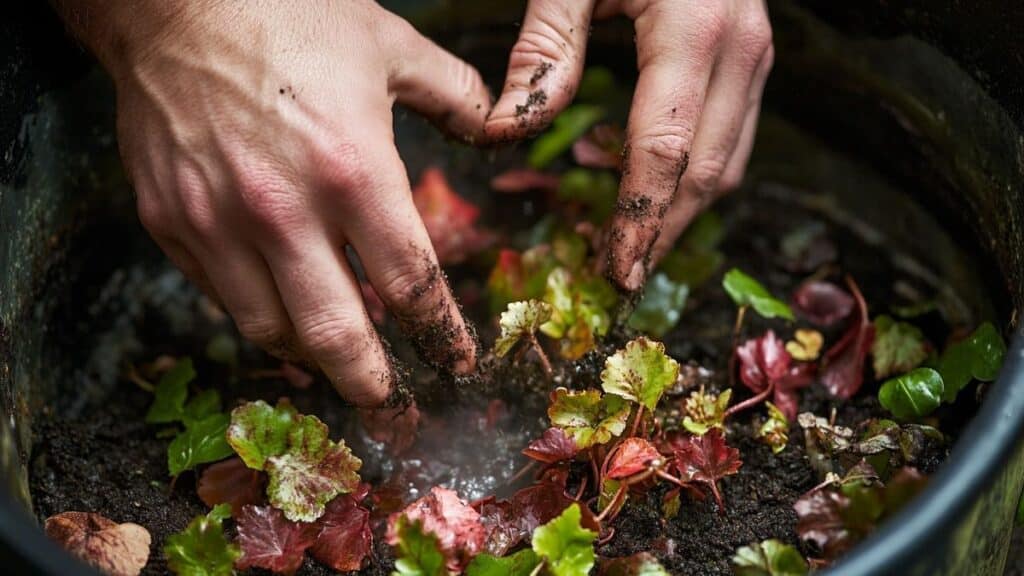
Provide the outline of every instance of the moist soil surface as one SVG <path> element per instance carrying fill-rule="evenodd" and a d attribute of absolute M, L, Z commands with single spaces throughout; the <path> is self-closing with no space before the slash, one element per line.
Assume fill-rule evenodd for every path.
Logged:
<path fill-rule="evenodd" d="M 93 307 L 79 332 L 79 349 L 90 372 L 81 377 L 92 386 L 84 398 L 62 398 L 36 416 L 30 478 L 34 506 L 39 519 L 70 510 L 96 512 L 119 522 L 134 521 L 151 531 L 153 546 L 145 574 L 168 573 L 161 549 L 166 538 L 208 508 L 195 495 L 196 475 L 187 472 L 171 483 L 166 469 L 167 438 L 142 421 L 153 395 L 122 377 L 102 379 L 100 373 L 124 374 L 129 365 L 142 365 L 161 355 L 191 355 L 196 361 L 199 388 L 219 388 L 228 409 L 244 399 L 289 397 L 301 412 L 316 414 L 364 460 L 363 479 L 401 491 L 408 503 L 437 483 L 453 488 L 469 501 L 493 492 L 505 497 L 516 488 L 507 482 L 526 461 L 518 452 L 546 427 L 546 397 L 552 387 L 528 355 L 516 363 L 484 357 L 479 374 L 453 382 L 418 366 L 390 320 L 380 330 L 395 343 L 396 355 L 414 367 L 411 386 L 425 417 L 419 441 L 400 457 L 392 457 L 359 426 L 355 413 L 318 377 L 308 389 L 297 389 L 273 372 L 279 364 L 237 340 L 228 322 L 161 264 L 140 264 L 98 292 L 107 296 Z M 863 242 L 850 230 L 818 213 L 748 190 L 718 207 L 725 229 L 725 264 L 712 279 L 692 292 L 680 324 L 663 338 L 669 354 L 685 365 L 707 369 L 701 380 L 712 391 L 728 386 L 727 370 L 735 309 L 720 285 L 721 272 L 735 265 L 761 280 L 776 295 L 787 295 L 812 273 L 839 281 L 844 273 L 856 278 L 866 296 L 873 317 L 897 301 L 893 286 L 909 283 L 930 295 L 940 291 L 901 274 L 884 248 Z M 730 558 L 738 547 L 772 537 L 797 545 L 807 557 L 816 553 L 798 541 L 793 501 L 819 481 L 807 463 L 801 429 L 793 422 L 789 446 L 777 455 L 753 437 L 760 409 L 739 414 L 729 425 L 728 442 L 740 450 L 743 462 L 739 473 L 720 482 L 727 509 L 719 511 L 710 498 L 701 501 L 685 498 L 677 518 L 663 520 L 659 511 L 659 492 L 630 500 L 614 523 L 615 537 L 598 548 L 599 555 L 613 557 L 650 549 L 671 573 L 695 576 L 731 574 Z M 877 386 L 869 376 L 861 392 L 849 402 L 835 402 L 816 384 L 803 391 L 800 408 L 826 417 L 834 408 L 837 422 L 852 427 L 868 418 L 885 416 L 876 399 Z M 486 345 L 493 341 L 496 329 L 481 292 L 491 261 L 481 258 L 448 273 Z M 600 349 L 573 363 L 556 362 L 555 382 L 574 389 L 597 384 L 605 355 L 633 335 L 617 328 Z M 809 263 L 786 258 L 778 247 L 788 232 L 809 227 L 817 229 L 818 242 L 837 257 Z M 973 394 L 971 398 L 937 413 L 939 427 L 954 439 L 965 414 L 976 408 Z M 377 510 L 376 555 L 364 574 L 386 574 L 391 570 L 390 552 L 381 544 L 384 509 Z M 938 311 L 915 320 L 933 342 L 942 344 L 949 330 Z M 236 343 L 238 351 L 228 363 L 209 360 L 206 348 L 214 337 Z M 793 327 L 748 316 L 745 337 L 759 336 L 768 325 L 788 336 Z M 328 569 L 307 558 L 299 574 L 328 574 Z M 170 282 L 174 298 L 161 297 L 152 285 Z M 737 384 L 733 403 L 749 397 L 748 390 Z M 134 343 L 119 350 L 117 333 Z M 932 473 L 942 458 L 937 458 L 922 471 Z M 188 322 L 169 322 L 170 317 L 185 317 Z M 837 336 L 826 332 L 826 346 Z M 117 303 L 131 299 L 131 308 Z"/>

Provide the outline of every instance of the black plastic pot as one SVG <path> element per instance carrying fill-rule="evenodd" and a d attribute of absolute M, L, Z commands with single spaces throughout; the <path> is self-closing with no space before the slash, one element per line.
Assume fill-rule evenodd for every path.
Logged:
<path fill-rule="evenodd" d="M 1024 341 L 1017 315 L 1024 305 L 1024 50 L 1024 6 L 1018 3 L 869 0 L 847 10 L 834 2 L 772 3 L 778 62 L 767 92 L 765 119 L 749 178 L 787 178 L 815 190 L 838 165 L 826 159 L 844 157 L 871 171 L 876 186 L 854 178 L 835 186 L 834 195 L 843 207 L 904 237 L 895 240 L 925 254 L 949 285 L 964 294 L 974 315 L 993 317 L 1012 341 L 1003 372 L 926 492 L 829 572 L 844 575 L 893 574 L 1001 575 L 1024 478 Z M 113 154 L 111 91 L 44 5 L 10 8 L 0 23 L 0 293 L 0 473 L 0 564 L 7 573 L 77 574 L 89 572 L 45 538 L 30 511 L 27 482 L 33 416 L 50 405 L 93 391 L 75 388 L 74 323 L 90 303 L 87 289 L 133 257 L 151 257 L 155 252 L 131 216 L 131 198 L 107 198 L 103 192 L 123 185 Z M 419 2 L 403 2 L 416 23 L 453 49 L 499 76 L 522 6 L 452 0 L 442 12 Z M 628 74 L 632 62 L 631 33 L 621 22 L 595 29 L 591 61 L 605 61 Z M 947 232 L 942 238 L 920 231 L 913 223 L 934 218 Z M 101 225 L 106 239 L 83 254 L 81 239 Z M 951 237 L 970 261 L 947 260 L 942 243 Z M 906 197 L 878 202 L 879 192 L 906 190 Z"/>

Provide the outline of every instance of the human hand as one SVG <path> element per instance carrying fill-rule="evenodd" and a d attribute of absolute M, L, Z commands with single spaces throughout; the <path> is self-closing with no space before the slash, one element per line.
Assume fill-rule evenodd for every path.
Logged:
<path fill-rule="evenodd" d="M 772 34 L 763 0 L 530 0 L 517 43 L 512 50 L 505 87 L 484 128 L 488 138 L 500 141 L 523 137 L 540 130 L 573 99 L 582 74 L 591 19 L 623 14 L 635 21 L 639 76 L 628 121 L 619 198 L 609 234 L 607 275 L 622 289 L 632 293 L 640 289 L 650 268 L 668 251 L 690 220 L 719 195 L 740 185 L 753 144 L 762 90 L 773 61 Z"/>
<path fill-rule="evenodd" d="M 394 146 L 391 107 L 396 100 L 434 119 L 451 133 L 471 140 L 480 133 L 491 99 L 477 72 L 416 32 L 409 24 L 368 0 L 340 2 L 105 2 L 68 0 L 57 5 L 62 10 L 96 11 L 68 24 L 102 21 L 103 26 L 81 26 L 79 31 L 113 76 L 117 89 L 119 145 L 136 192 L 139 218 L 167 255 L 192 280 L 225 306 L 243 335 L 278 356 L 309 359 L 320 366 L 344 397 L 365 407 L 384 403 L 396 382 L 390 359 L 362 304 L 360 288 L 345 251 L 351 246 L 372 284 L 429 364 L 458 373 L 474 368 L 476 343 L 454 302 L 412 198 L 405 168 Z"/>

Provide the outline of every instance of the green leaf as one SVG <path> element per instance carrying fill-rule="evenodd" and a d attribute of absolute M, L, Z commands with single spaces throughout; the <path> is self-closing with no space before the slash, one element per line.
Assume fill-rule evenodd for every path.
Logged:
<path fill-rule="evenodd" d="M 447 576 L 448 572 L 445 563 L 445 559 L 436 536 L 424 532 L 420 521 L 410 521 L 403 515 L 396 523 L 396 531 L 397 537 L 395 570 L 391 575 L 406 576 Z"/>
<path fill-rule="evenodd" d="M 906 322 L 896 321 L 888 315 L 880 315 L 874 319 L 875 335 L 871 351 L 873 358 L 873 367 L 876 378 L 882 379 L 892 375 L 905 373 L 919 366 L 928 356 L 928 346 L 921 331 L 916 327 Z"/>
<path fill-rule="evenodd" d="M 596 224 L 603 223 L 612 213 L 618 193 L 619 183 L 617 178 L 611 173 L 607 171 L 582 168 L 574 168 L 565 172 L 561 177 L 557 194 L 559 199 L 578 202 L 589 208 L 589 220 Z"/>
<path fill-rule="evenodd" d="M 788 442 L 789 426 L 789 422 L 785 415 L 776 405 L 771 402 L 765 402 L 768 409 L 768 416 L 758 429 L 757 438 L 772 448 L 773 453 L 777 454 L 784 450 Z"/>
<path fill-rule="evenodd" d="M 809 573 L 808 564 L 795 548 L 774 539 L 770 539 L 762 542 L 749 545 L 738 549 L 732 560 L 734 565 L 734 573 L 738 576 L 803 576 Z"/>
<path fill-rule="evenodd" d="M 1006 353 L 1006 346 L 999 333 L 989 321 L 980 326 L 966 339 L 947 348 L 940 360 L 938 370 L 945 384 L 942 400 L 949 403 L 955 401 L 958 392 L 973 379 L 981 381 L 992 381 L 997 377 Z"/>
<path fill-rule="evenodd" d="M 689 287 L 685 284 L 677 283 L 671 280 L 666 274 L 659 272 L 654 274 L 646 284 L 642 298 L 628 321 L 629 326 L 658 338 L 662 337 L 677 324 L 684 308 L 689 294 Z"/>
<path fill-rule="evenodd" d="M 609 92 L 614 92 L 617 88 L 617 83 L 613 74 L 608 68 L 601 66 L 591 66 L 586 68 L 580 81 L 576 96 L 577 100 L 589 102 L 605 102 Z"/>
<path fill-rule="evenodd" d="M 191 358 L 186 357 L 180 360 L 167 372 L 162 376 L 154 391 L 154 400 L 147 413 L 145 420 L 149 424 L 175 422 L 182 419 L 184 412 L 184 407 L 188 392 L 188 385 L 196 376 Z"/>
<path fill-rule="evenodd" d="M 585 104 L 576 104 L 568 107 L 555 117 L 549 130 L 534 141 L 529 152 L 527 160 L 530 167 L 536 169 L 542 169 L 548 166 L 552 161 L 571 147 L 573 143 L 591 127 L 604 117 L 605 111 L 603 107 Z"/>
<path fill-rule="evenodd" d="M 579 504 L 573 503 L 553 520 L 535 530 L 532 537 L 532 549 L 545 560 L 549 573 L 555 576 L 587 576 L 596 561 L 593 546 L 597 533 L 583 528 L 580 523 L 581 515 Z"/>
<path fill-rule="evenodd" d="M 614 290 L 603 278 L 586 276 L 581 272 L 575 275 L 563 267 L 557 267 L 548 275 L 544 301 L 551 305 L 552 312 L 551 318 L 539 327 L 543 333 L 560 341 L 560 354 L 566 359 L 576 359 L 593 348 L 596 336 L 605 335 L 611 323 L 608 311 L 615 303 L 616 297 Z"/>
<path fill-rule="evenodd" d="M 468 576 L 529 576 L 541 560 L 532 549 L 524 549 L 514 554 L 500 558 L 487 554 L 481 554 L 475 557 L 464 573 Z"/>
<path fill-rule="evenodd" d="M 548 412 L 552 425 L 560 428 L 574 440 L 578 449 L 583 450 L 593 445 L 606 443 L 623 432 L 630 414 L 630 406 L 626 401 L 615 395 L 602 395 L 597 390 L 571 391 L 564 388 L 557 388 L 552 394 Z"/>
<path fill-rule="evenodd" d="M 211 338 L 207 343 L 205 350 L 205 354 L 208 359 L 216 363 L 233 367 L 238 365 L 238 343 L 232 335 L 227 333 L 219 333 Z"/>
<path fill-rule="evenodd" d="M 676 361 L 665 354 L 665 346 L 661 343 L 639 336 L 606 360 L 605 367 L 601 374 L 602 387 L 606 392 L 643 405 L 653 412 L 664 390 L 675 383 L 680 368 Z"/>
<path fill-rule="evenodd" d="M 227 441 L 248 467 L 263 471 L 267 457 L 283 453 L 287 446 L 288 435 L 297 417 L 297 412 L 289 402 L 279 402 L 274 408 L 261 400 L 235 408 L 231 414 L 231 423 L 227 432 Z"/>
<path fill-rule="evenodd" d="M 693 391 L 683 404 L 684 419 L 682 424 L 685 429 L 695 435 L 703 435 L 713 428 L 722 428 L 724 424 L 725 414 L 731 399 L 732 389 L 727 389 L 718 395 L 705 393 L 702 386 L 701 390 Z"/>
<path fill-rule="evenodd" d="M 226 432 L 230 421 L 226 414 L 215 413 L 200 420 L 190 422 L 186 429 L 178 434 L 168 447 L 168 468 L 170 476 L 178 476 L 181 472 L 192 469 L 199 464 L 218 461 L 233 455 L 233 451 L 226 439 Z"/>
<path fill-rule="evenodd" d="M 499 357 L 504 357 L 520 340 L 533 338 L 536 332 L 542 324 L 550 319 L 552 314 L 552 306 L 544 302 L 533 300 L 514 302 L 509 304 L 506 311 L 501 314 L 499 322 L 501 333 L 494 345 L 494 352 Z"/>
<path fill-rule="evenodd" d="M 920 418 L 929 414 L 937 408 L 941 402 L 944 386 L 943 380 L 940 374 L 931 368 L 918 368 L 901 376 L 886 381 L 880 389 L 878 395 L 880 403 L 896 417 L 902 419 Z"/>
<path fill-rule="evenodd" d="M 211 389 L 203 391 L 188 401 L 184 408 L 182 420 L 185 422 L 186 426 L 215 414 L 220 414 L 222 405 L 220 395 L 217 390 Z"/>
<path fill-rule="evenodd" d="M 306 415 L 298 418 L 289 429 L 286 449 L 279 455 L 267 455 L 266 464 L 269 479 L 267 493 L 270 503 L 284 513 L 285 517 L 292 521 L 313 522 L 324 513 L 326 504 L 340 494 L 352 492 L 358 486 L 360 479 L 358 472 L 362 462 L 354 456 L 342 440 L 336 443 L 329 439 L 327 426 L 314 416 Z"/>
<path fill-rule="evenodd" d="M 163 551 L 171 571 L 180 576 L 228 576 L 234 573 L 233 568 L 234 562 L 241 554 L 240 547 L 229 542 L 224 533 L 222 523 L 225 518 L 230 517 L 231 509 L 230 504 L 220 504 L 212 509 L 207 515 L 194 518 L 185 530 L 167 538 Z"/>
<path fill-rule="evenodd" d="M 791 307 L 772 296 L 763 285 L 753 278 L 734 267 L 724 275 L 723 286 L 737 306 L 750 306 L 764 318 L 773 318 L 780 317 L 792 321 L 794 317 Z"/>

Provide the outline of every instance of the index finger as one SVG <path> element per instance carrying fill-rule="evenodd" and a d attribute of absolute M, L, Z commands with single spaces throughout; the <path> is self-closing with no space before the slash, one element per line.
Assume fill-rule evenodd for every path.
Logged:
<path fill-rule="evenodd" d="M 715 54 L 686 51 L 692 47 L 715 46 L 718 42 L 696 36 L 715 32 L 699 26 L 671 26 L 672 19 L 681 15 L 663 11 L 660 4 L 652 3 L 652 7 L 637 16 L 635 23 L 638 41 L 639 76 L 629 117 L 619 197 L 611 225 L 607 272 L 613 282 L 629 293 L 642 288 L 650 263 L 650 251 L 661 230 L 665 215 L 673 201 L 683 173 L 687 170 L 690 149 L 702 110 Z M 691 28 L 692 39 L 673 30 Z"/>

